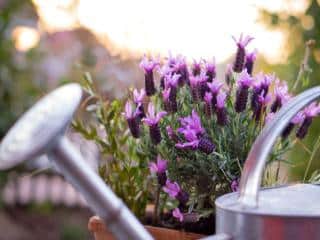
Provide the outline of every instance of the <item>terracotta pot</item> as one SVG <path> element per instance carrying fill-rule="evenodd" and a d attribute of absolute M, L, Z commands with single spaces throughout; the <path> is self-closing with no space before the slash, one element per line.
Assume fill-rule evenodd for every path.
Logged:
<path fill-rule="evenodd" d="M 175 230 L 164 228 L 149 226 L 145 226 L 147 230 L 151 233 L 155 240 L 166 240 L 170 239 L 179 240 L 193 240 L 201 238 L 206 236 L 198 234 L 192 233 L 191 233 Z M 114 240 L 114 238 L 110 232 L 108 232 L 104 223 L 99 217 L 95 216 L 94 216 L 92 217 L 91 217 L 88 223 L 88 227 L 89 231 L 93 233 L 94 235 L 95 240 Z"/>

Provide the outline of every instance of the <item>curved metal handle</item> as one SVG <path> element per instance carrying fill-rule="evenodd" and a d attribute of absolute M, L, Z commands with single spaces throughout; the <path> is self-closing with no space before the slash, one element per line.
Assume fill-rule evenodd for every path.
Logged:
<path fill-rule="evenodd" d="M 268 156 L 278 136 L 280 136 L 282 132 L 293 117 L 302 109 L 307 105 L 320 97 L 320 87 L 314 87 L 314 88 L 307 90 L 290 100 L 275 116 L 271 122 L 266 125 L 255 141 L 249 153 L 244 165 L 240 183 L 240 193 L 239 200 L 242 205 L 250 207 L 256 207 L 258 202 L 258 192 L 260 187 L 263 170 Z"/>

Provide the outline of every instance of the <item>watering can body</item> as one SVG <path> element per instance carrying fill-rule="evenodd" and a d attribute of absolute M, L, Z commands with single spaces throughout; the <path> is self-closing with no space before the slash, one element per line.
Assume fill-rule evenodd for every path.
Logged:
<path fill-rule="evenodd" d="M 238 200 L 239 193 L 233 193 L 227 194 L 216 200 L 216 230 L 217 234 L 224 233 L 231 237 L 230 239 L 241 240 L 275 240 L 279 239 L 284 240 L 320 239 L 320 205 L 317 199 L 320 197 L 320 186 L 308 184 L 297 184 L 295 185 L 264 189 L 259 192 L 259 202 L 257 207 L 247 207 L 242 205 Z"/>
<path fill-rule="evenodd" d="M 245 163 L 241 178 L 239 192 L 231 193 L 219 197 L 216 201 L 216 228 L 217 236 L 211 239 L 218 239 L 219 235 L 228 236 L 223 239 L 245 240 L 304 240 L 320 239 L 320 186 L 311 184 L 297 184 L 270 188 L 260 189 L 260 186 L 264 168 L 269 154 L 278 138 L 294 116 L 302 109 L 310 103 L 320 97 L 320 87 L 315 87 L 304 92 L 291 100 L 277 113 L 272 121 L 267 124 L 254 143 Z"/>

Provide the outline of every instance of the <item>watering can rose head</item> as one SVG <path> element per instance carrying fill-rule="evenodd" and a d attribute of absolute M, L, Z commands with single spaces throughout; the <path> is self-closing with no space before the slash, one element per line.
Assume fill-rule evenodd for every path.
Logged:
<path fill-rule="evenodd" d="M 167 194 L 169 201 L 173 201 L 174 208 L 170 209 L 177 221 L 184 221 L 184 214 L 196 213 L 199 219 L 214 213 L 214 201 L 218 196 L 231 191 L 237 191 L 243 164 L 254 141 L 265 125 L 272 120 L 274 116 L 292 97 L 285 82 L 278 79 L 275 74 L 255 73 L 253 68 L 257 57 L 257 50 L 247 52 L 246 47 L 254 38 L 241 35 L 238 39 L 234 38 L 236 45 L 235 61 L 227 67 L 224 80 L 217 77 L 215 60 L 194 60 L 189 65 L 185 57 L 171 55 L 163 61 L 156 59 L 144 57 L 140 63 L 145 75 L 145 89 L 133 91 L 133 101 L 126 104 L 124 115 L 132 134 L 136 139 L 140 151 L 148 156 L 150 172 L 158 178 L 157 183 L 163 194 Z M 318 116 L 320 112 L 320 105 L 313 103 L 294 117 L 283 132 L 281 140 L 276 144 L 273 161 L 281 161 L 292 145 L 288 143 L 293 137 L 304 138 L 314 117 Z M 154 74 L 155 69 L 159 74 L 159 85 Z M 291 133 L 296 127 L 296 134 Z"/>

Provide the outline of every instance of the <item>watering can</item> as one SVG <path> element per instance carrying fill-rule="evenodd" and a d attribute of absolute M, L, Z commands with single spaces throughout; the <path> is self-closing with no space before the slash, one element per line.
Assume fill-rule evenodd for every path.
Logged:
<path fill-rule="evenodd" d="M 216 236 L 206 238 L 209 239 L 260 240 L 307 240 L 320 239 L 320 186 L 309 184 L 297 184 L 270 188 L 260 189 L 261 181 L 268 155 L 272 149 L 273 145 L 294 116 L 307 105 L 320 97 L 320 87 L 315 87 L 301 93 L 290 101 L 274 116 L 273 120 L 266 125 L 255 141 L 251 149 L 245 162 L 240 182 L 240 187 L 239 192 L 226 194 L 220 197 L 216 201 Z"/>
<path fill-rule="evenodd" d="M 209 240 L 277 240 L 320 239 L 320 204 L 316 201 L 320 200 L 320 187 L 310 184 L 298 184 L 290 186 L 283 186 L 272 188 L 260 189 L 262 174 L 268 155 L 277 138 L 297 112 L 316 99 L 320 97 L 320 87 L 316 87 L 302 93 L 294 98 L 279 111 L 271 122 L 267 124 L 253 145 L 245 163 L 240 183 L 240 191 L 223 195 L 216 200 L 216 229 L 217 235 L 205 238 Z M 82 93 L 81 87 L 77 84 L 69 84 L 55 90 L 41 100 L 18 120 L 16 124 L 10 129 L 0 146 L 0 169 L 8 169 L 22 162 L 42 154 L 47 154 L 52 161 L 65 177 L 86 199 L 92 210 L 100 215 L 109 229 L 117 239 L 144 240 L 154 239 L 152 237 L 123 203 L 85 162 L 79 153 L 64 135 L 65 131 L 81 101 Z"/>

